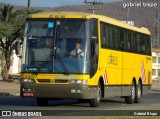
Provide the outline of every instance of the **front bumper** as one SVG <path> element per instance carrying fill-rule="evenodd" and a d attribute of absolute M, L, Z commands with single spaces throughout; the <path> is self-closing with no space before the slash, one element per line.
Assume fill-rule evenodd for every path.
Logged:
<path fill-rule="evenodd" d="M 28 97 L 45 98 L 65 98 L 82 99 L 91 99 L 96 98 L 97 92 L 97 87 L 90 87 L 85 85 L 71 84 L 55 84 L 57 85 L 51 84 L 21 84 L 21 87 L 20 91 L 21 89 L 20 95 L 21 93 L 21 97 Z M 34 95 L 24 95 L 24 93 L 29 93 L 28 91 L 24 91 L 24 89 L 32 89 L 32 94 Z M 79 92 L 73 92 L 73 90 L 77 90 Z"/>

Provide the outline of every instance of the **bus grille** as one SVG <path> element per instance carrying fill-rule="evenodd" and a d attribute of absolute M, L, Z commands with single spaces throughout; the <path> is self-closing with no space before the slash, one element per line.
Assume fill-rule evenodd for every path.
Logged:
<path fill-rule="evenodd" d="M 50 79 L 38 79 L 36 80 L 40 83 L 50 83 Z"/>
<path fill-rule="evenodd" d="M 68 81 L 69 80 L 60 79 L 56 79 L 55 78 L 54 83 L 67 83 Z"/>

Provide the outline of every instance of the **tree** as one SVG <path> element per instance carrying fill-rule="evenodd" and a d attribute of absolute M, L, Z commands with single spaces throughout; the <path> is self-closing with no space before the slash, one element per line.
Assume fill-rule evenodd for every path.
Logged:
<path fill-rule="evenodd" d="M 25 23 L 25 19 L 28 15 L 27 14 L 27 10 L 25 9 L 20 9 L 14 12 L 11 10 L 13 10 L 13 6 L 4 4 L 3 8 L 0 10 L 2 15 L 2 18 L 0 24 L 0 49 L 4 58 L 4 62 L 5 62 L 4 66 L 2 70 L 2 76 L 3 80 L 7 81 L 11 81 L 9 79 L 9 71 L 11 64 L 11 59 L 12 53 L 15 47 L 15 41 L 19 38 L 23 39 L 23 35 Z M 33 10 L 35 9 L 31 10 L 31 13 L 35 13 L 42 12 L 42 10 Z"/>
<path fill-rule="evenodd" d="M 12 12 L 13 8 L 14 7 L 8 4 L 6 5 L 5 3 L 1 9 L 2 19 L 2 21 L 8 22 L 10 19 Z"/>

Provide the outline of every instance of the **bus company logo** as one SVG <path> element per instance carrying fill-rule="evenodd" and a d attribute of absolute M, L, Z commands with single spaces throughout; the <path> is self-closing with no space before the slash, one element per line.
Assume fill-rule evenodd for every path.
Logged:
<path fill-rule="evenodd" d="M 108 83 L 108 79 L 106 70 L 105 70 L 103 78 L 104 82 L 104 84 L 107 84 Z"/>
<path fill-rule="evenodd" d="M 146 81 L 145 73 L 144 62 L 142 61 L 140 70 L 141 74 L 142 82 L 145 83 Z"/>
<path fill-rule="evenodd" d="M 118 65 L 118 56 L 115 56 L 117 55 L 112 53 L 109 57 L 108 55 L 108 60 L 109 60 L 108 64 L 114 65 Z"/>
<path fill-rule="evenodd" d="M 11 116 L 11 111 L 2 111 L 2 116 Z"/>
<path fill-rule="evenodd" d="M 28 74 L 30 75 L 27 74 L 23 76 L 25 77 L 23 78 L 28 78 L 35 79 L 37 76 L 37 74 Z"/>

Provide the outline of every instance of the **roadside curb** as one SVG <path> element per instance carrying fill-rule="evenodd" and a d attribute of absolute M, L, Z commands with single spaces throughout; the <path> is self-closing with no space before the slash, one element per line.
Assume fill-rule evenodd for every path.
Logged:
<path fill-rule="evenodd" d="M 0 96 L 11 96 L 11 94 L 9 93 L 0 93 Z"/>
<path fill-rule="evenodd" d="M 13 94 L 11 95 L 13 96 L 20 96 L 20 93 L 15 93 Z"/>
<path fill-rule="evenodd" d="M 150 90 L 152 91 L 160 91 L 160 89 L 154 89 L 156 88 L 152 89 Z"/>
<path fill-rule="evenodd" d="M 20 93 L 12 93 L 14 94 L 8 93 L 0 93 L 0 96 L 20 96 Z"/>

